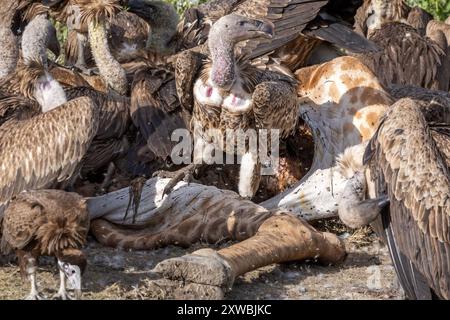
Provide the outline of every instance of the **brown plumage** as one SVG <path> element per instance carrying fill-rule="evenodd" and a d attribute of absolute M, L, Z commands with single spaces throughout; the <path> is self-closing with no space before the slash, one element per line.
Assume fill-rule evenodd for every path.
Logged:
<path fill-rule="evenodd" d="M 83 158 L 97 132 L 99 117 L 99 109 L 90 98 L 83 97 L 71 101 L 49 112 L 41 114 L 26 120 L 17 122 L 6 131 L 0 133 L 0 147 L 2 154 L 0 161 L 1 174 L 0 183 L 0 210 L 6 203 L 23 190 L 46 188 L 70 179 L 76 173 Z"/>
<path fill-rule="evenodd" d="M 173 131 L 177 129 L 186 128 L 186 124 L 189 123 L 189 113 L 185 111 L 181 106 L 177 95 L 173 72 L 159 68 L 146 67 L 136 73 L 132 86 L 131 101 L 131 107 L 130 111 L 133 122 L 147 142 L 147 146 L 151 152 L 163 160 L 165 160 L 171 155 L 172 149 L 175 144 L 170 138 Z"/>
<path fill-rule="evenodd" d="M 398 84 L 413 85 L 431 89 L 448 90 L 449 79 L 450 75 L 446 72 L 447 60 L 446 54 L 438 44 L 430 39 L 422 36 L 412 27 L 398 22 L 385 23 L 379 28 L 374 30 L 371 34 L 369 38 L 381 48 L 384 50 L 379 53 L 375 53 L 360 55 L 361 60 L 381 79 L 385 85 Z M 415 60 L 415 64 L 410 62 Z"/>
<path fill-rule="evenodd" d="M 128 148 L 128 143 L 126 138 L 126 134 L 131 123 L 130 112 L 130 98 L 112 94 L 106 94 L 87 87 L 78 87 L 66 90 L 68 100 L 76 99 L 82 97 L 89 97 L 99 109 L 99 118 L 98 129 L 92 142 L 82 162 L 83 163 L 81 171 L 83 176 L 93 172 L 106 166 L 113 161 L 127 152 Z"/>
<path fill-rule="evenodd" d="M 413 99 L 416 104 L 420 107 L 420 109 L 428 123 L 450 123 L 450 93 L 442 91 L 424 89 L 424 88 L 412 86 L 394 86 L 389 90 L 392 97 L 398 100 L 405 98 Z"/>
<path fill-rule="evenodd" d="M 370 143 L 365 155 L 365 160 L 369 167 L 370 175 L 375 186 L 375 192 L 372 196 L 388 195 L 390 202 L 389 208 L 383 212 L 377 223 L 378 230 L 387 242 L 400 281 L 409 299 L 429 299 L 435 297 L 446 299 L 450 298 L 450 176 L 447 155 L 440 147 L 445 145 L 447 150 L 450 143 L 448 132 L 449 124 L 443 125 L 443 129 L 436 131 L 427 122 L 418 105 L 412 99 L 402 99 L 392 106 L 382 120 L 379 129 Z M 438 121 L 443 119 L 433 119 Z"/>
<path fill-rule="evenodd" d="M 261 19 L 271 21 L 275 27 L 275 35 L 272 41 L 261 39 L 251 39 L 238 45 L 238 49 L 250 58 L 260 57 L 269 53 L 273 59 L 277 61 L 284 58 L 288 60 L 298 60 L 294 65 L 301 65 L 305 63 L 311 52 L 305 44 L 308 39 L 313 39 L 317 45 L 324 41 L 349 50 L 358 52 L 375 50 L 374 46 L 364 38 L 353 32 L 339 16 L 349 17 L 348 11 L 355 11 L 360 1 L 356 0 L 351 3 L 337 4 L 327 1 L 300 1 L 284 0 L 280 1 L 268 0 L 261 1 L 257 0 L 213 0 L 186 10 L 177 28 L 172 33 L 164 32 L 164 40 L 150 47 L 158 52 L 166 52 L 165 47 L 169 47 L 170 54 L 192 48 L 206 43 L 211 26 L 215 22 L 222 17 L 232 13 L 255 19 Z M 143 17 L 152 27 L 159 24 L 173 26 L 175 17 L 173 15 L 157 14 L 160 1 L 148 0 L 130 0 L 128 4 L 133 12 Z M 300 52 L 294 52 L 287 50 L 280 52 L 272 52 L 291 42 L 290 46 L 302 46 Z M 334 14 L 338 16 L 327 20 L 329 16 Z"/>
<path fill-rule="evenodd" d="M 355 31 L 365 36 L 369 36 L 373 30 L 382 26 L 382 24 L 392 22 L 398 22 L 407 23 L 419 31 L 421 35 L 425 35 L 425 29 L 428 23 L 433 18 L 425 11 L 418 7 L 411 8 L 404 0 L 365 0 L 356 12 L 354 26 Z"/>
<path fill-rule="evenodd" d="M 3 219 L 2 228 L 1 251 L 5 253 L 15 251 L 19 259 L 19 264 L 23 277 L 29 277 L 32 282 L 32 291 L 29 298 L 37 299 L 41 298 L 37 290 L 35 274 L 39 256 L 54 256 L 58 259 L 60 268 L 65 264 L 75 266 L 79 268 L 81 274 L 86 266 L 86 259 L 80 249 L 85 245 L 90 223 L 86 202 L 82 197 L 74 193 L 68 193 L 56 190 L 42 190 L 38 191 L 29 191 L 18 194 L 6 209 Z M 62 285 L 59 293 L 64 300 L 68 297 L 65 291 L 65 276 L 71 281 L 71 276 L 66 273 L 63 267 L 61 281 Z M 81 286 L 77 286 L 75 290 L 81 290 Z"/>

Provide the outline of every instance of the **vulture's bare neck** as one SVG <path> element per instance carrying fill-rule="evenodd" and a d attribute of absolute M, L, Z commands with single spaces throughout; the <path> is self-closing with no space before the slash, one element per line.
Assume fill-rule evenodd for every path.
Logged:
<path fill-rule="evenodd" d="M 23 58 L 26 63 L 32 61 L 39 61 L 42 65 L 47 66 L 47 47 L 49 43 L 51 35 L 52 27 L 51 23 L 45 15 L 38 15 L 28 24 L 24 31 L 22 38 L 22 54 Z"/>
<path fill-rule="evenodd" d="M 212 63 L 211 74 L 211 79 L 214 85 L 220 88 L 227 89 L 231 88 L 236 78 L 236 68 L 234 52 L 234 45 L 233 41 L 217 32 L 210 35 L 209 40 L 209 45 Z"/>
<path fill-rule="evenodd" d="M 4 79 L 4 78 L 10 74 L 15 70 L 17 63 L 19 54 L 19 50 L 16 36 L 13 33 L 9 26 L 0 26 L 0 80 Z"/>
<path fill-rule="evenodd" d="M 111 88 L 118 93 L 122 95 L 126 95 L 128 90 L 128 82 L 125 71 L 118 61 L 115 59 L 110 50 L 108 42 L 108 35 L 106 21 L 102 20 L 97 23 L 93 22 L 89 22 L 89 38 L 94 58 L 102 77 L 109 86 Z"/>

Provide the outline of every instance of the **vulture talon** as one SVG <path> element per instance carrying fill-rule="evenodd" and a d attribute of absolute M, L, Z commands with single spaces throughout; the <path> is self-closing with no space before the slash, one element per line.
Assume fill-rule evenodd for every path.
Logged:
<path fill-rule="evenodd" d="M 47 299 L 38 293 L 33 293 L 29 295 L 23 300 L 45 300 Z"/>
<path fill-rule="evenodd" d="M 201 166 L 197 164 L 191 164 L 183 168 L 174 172 L 160 171 L 155 172 L 156 176 L 160 178 L 167 178 L 171 179 L 165 187 L 163 191 L 162 197 L 171 193 L 173 189 L 179 182 L 183 181 L 189 184 L 194 181 L 195 181 L 194 176 L 195 171 Z"/>
<path fill-rule="evenodd" d="M 136 217 L 137 217 L 140 204 L 143 188 L 147 180 L 145 177 L 138 177 L 131 182 L 129 189 L 129 200 L 123 221 L 127 220 L 129 209 L 130 211 L 131 205 L 133 208 L 133 212 L 132 223 L 136 223 Z"/>

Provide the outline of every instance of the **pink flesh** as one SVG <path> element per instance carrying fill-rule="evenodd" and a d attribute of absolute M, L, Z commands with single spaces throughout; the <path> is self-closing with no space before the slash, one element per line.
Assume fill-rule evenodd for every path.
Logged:
<path fill-rule="evenodd" d="M 211 97 L 213 92 L 213 88 L 211 87 L 207 87 L 206 94 L 207 97 Z"/>

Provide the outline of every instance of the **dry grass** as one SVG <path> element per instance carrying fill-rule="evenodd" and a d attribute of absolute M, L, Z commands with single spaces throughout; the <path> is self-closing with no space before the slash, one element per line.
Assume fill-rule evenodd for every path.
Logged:
<path fill-rule="evenodd" d="M 293 263 L 278 265 L 273 265 L 253 271 L 237 279 L 233 291 L 226 295 L 226 299 L 395 299 L 402 297 L 395 285 L 395 274 L 387 252 L 371 235 L 364 241 L 358 238 L 364 234 L 358 231 L 345 240 L 349 255 L 343 265 L 331 266 L 323 266 L 313 262 Z M 152 270 L 157 263 L 165 259 L 185 254 L 206 246 L 197 245 L 187 250 L 176 247 L 171 247 L 152 251 L 128 252 L 102 247 L 92 240 L 86 251 L 88 255 L 89 266 L 83 278 L 83 299 L 96 299 L 100 300 L 121 299 L 164 299 L 169 297 L 152 279 L 156 277 Z M 29 287 L 27 282 L 22 281 L 13 257 L 0 257 L 0 299 L 21 299 L 27 295 Z M 58 273 L 53 259 L 46 258 L 41 261 L 38 276 L 38 283 L 45 296 L 50 298 L 55 294 L 58 287 Z M 368 287 L 368 280 L 371 274 L 378 271 L 382 278 L 381 287 L 375 288 Z M 334 228 L 341 228 L 337 224 Z"/>

